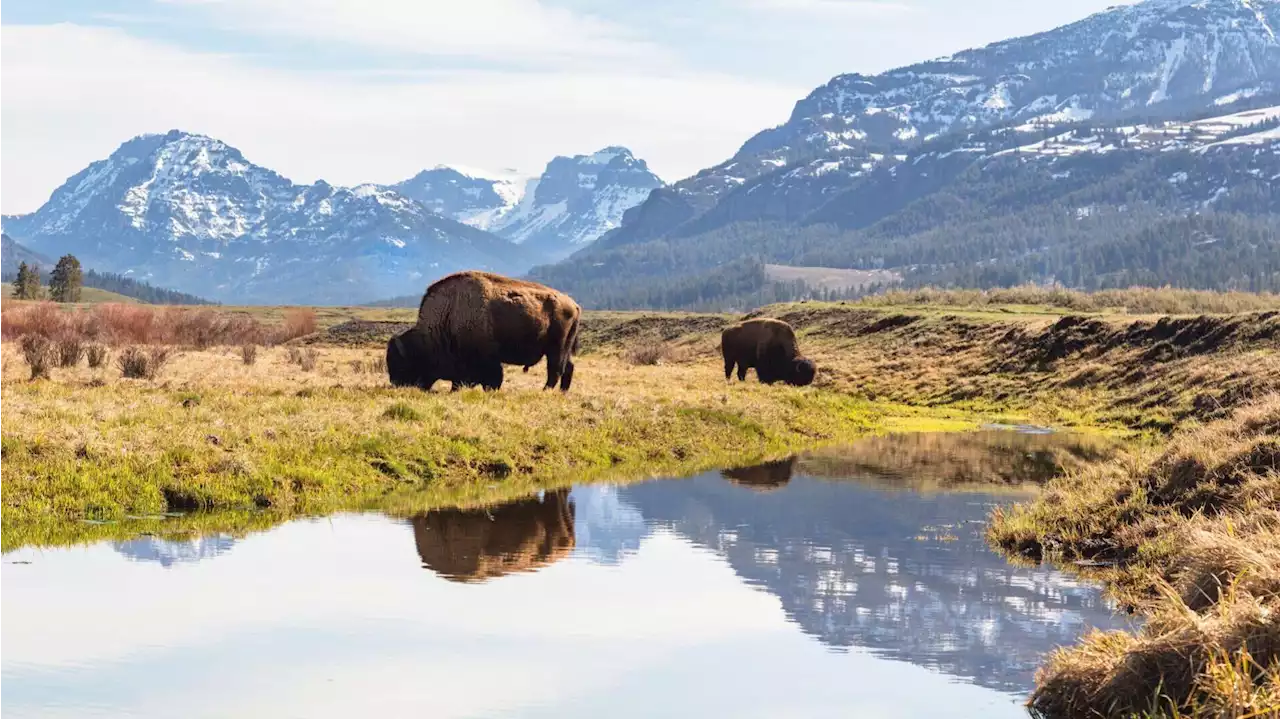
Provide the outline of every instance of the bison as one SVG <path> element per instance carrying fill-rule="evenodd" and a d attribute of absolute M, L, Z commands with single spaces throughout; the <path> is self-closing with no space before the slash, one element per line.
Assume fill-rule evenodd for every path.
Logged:
<path fill-rule="evenodd" d="M 568 489 L 545 492 L 541 498 L 533 497 L 494 507 L 438 510 L 412 518 L 411 522 L 418 554 L 424 566 L 452 582 L 477 583 L 512 573 L 534 571 L 570 555 L 575 545 L 575 508 Z"/>
<path fill-rule="evenodd" d="M 722 470 L 721 477 L 734 484 L 762 492 L 776 490 L 788 484 L 796 467 L 797 460 L 794 456 L 783 460 L 765 463 L 760 465 L 733 469 Z"/>
<path fill-rule="evenodd" d="M 805 386 L 812 383 L 816 374 L 816 365 L 799 354 L 795 334 L 791 326 L 782 321 L 769 318 L 759 318 L 745 321 L 725 329 L 722 333 L 721 348 L 725 365 L 725 378 L 730 379 L 736 364 L 738 380 L 745 380 L 748 368 L 754 367 L 761 382 L 771 384 L 780 381 L 796 386 Z"/>
<path fill-rule="evenodd" d="M 547 390 L 557 385 L 566 392 L 572 383 L 581 309 L 568 295 L 538 284 L 484 272 L 470 271 L 453 274 L 430 285 L 422 300 L 416 325 L 388 341 L 386 366 L 393 386 L 417 386 L 429 391 L 436 381 L 451 380 L 454 388 L 479 385 L 488 390 L 499 390 L 504 380 L 502 364 L 518 365 L 527 368 L 547 358 Z"/>

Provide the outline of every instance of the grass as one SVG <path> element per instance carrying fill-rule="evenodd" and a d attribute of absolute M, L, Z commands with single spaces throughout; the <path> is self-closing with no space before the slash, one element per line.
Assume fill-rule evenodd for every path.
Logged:
<path fill-rule="evenodd" d="M 542 392 L 539 374 L 508 371 L 508 386 L 496 394 L 472 389 L 454 394 L 389 388 L 384 376 L 352 369 L 375 361 L 375 350 L 326 349 L 313 372 L 303 372 L 290 362 L 284 347 L 261 351 L 256 365 L 244 365 L 237 348 L 184 352 L 154 381 L 123 381 L 113 372 L 81 366 L 58 371 L 53 380 L 29 382 L 15 349 L 4 343 L 4 516 L 5 524 L 115 518 L 174 510 L 270 508 L 283 514 L 320 512 L 385 499 L 397 501 L 481 500 L 500 482 L 504 491 L 526 491 L 604 475 L 643 477 L 683 472 L 780 455 L 905 424 L 944 428 L 974 427 L 977 420 L 966 413 L 903 407 L 821 391 L 780 391 L 755 384 L 728 387 L 708 363 L 638 368 L 607 357 L 583 357 L 573 393 Z"/>
<path fill-rule="evenodd" d="M 97 288 L 81 287 L 80 305 L 89 305 L 103 303 L 127 303 L 132 304 L 139 303 L 139 300 L 124 295 Z M 12 283 L 5 282 L 3 286 L 3 297 L 7 306 L 10 302 L 14 291 Z M 47 292 L 47 286 L 41 290 Z M 12 301 L 16 304 L 23 301 Z"/>

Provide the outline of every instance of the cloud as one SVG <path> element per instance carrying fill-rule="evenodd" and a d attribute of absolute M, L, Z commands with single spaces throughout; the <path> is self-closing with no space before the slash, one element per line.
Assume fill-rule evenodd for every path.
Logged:
<path fill-rule="evenodd" d="M 586 60 L 655 63 L 668 58 L 664 49 L 644 40 L 625 27 L 600 18 L 546 5 L 536 0 L 332 0 L 169 0 L 169 4 L 182 5 L 236 31 L 269 36 L 287 36 L 324 42 L 335 42 L 386 52 L 485 59 L 495 61 L 567 63 Z"/>
<path fill-rule="evenodd" d="M 917 12 L 918 8 L 902 2 L 871 0 L 748 0 L 749 6 L 754 9 L 764 11 L 844 16 L 845 17 L 873 17 L 900 16 Z"/>
<path fill-rule="evenodd" d="M 626 145 L 671 181 L 728 158 L 750 134 L 781 122 L 806 88 L 751 82 L 709 73 L 594 71 L 571 69 L 513 72 L 464 70 L 374 75 L 299 72 L 258 67 L 239 56 L 193 52 L 132 36 L 118 29 L 65 25 L 0 27 L 5 97 L 2 112 L 4 212 L 33 211 L 66 178 L 136 134 L 177 128 L 212 135 L 241 149 L 247 158 L 303 183 L 323 178 L 336 184 L 396 181 L 440 162 L 538 172 L 554 155 L 584 153 L 612 144 Z"/>

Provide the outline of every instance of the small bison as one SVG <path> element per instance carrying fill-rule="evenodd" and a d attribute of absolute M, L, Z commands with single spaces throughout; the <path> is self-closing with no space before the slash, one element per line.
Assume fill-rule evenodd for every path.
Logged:
<path fill-rule="evenodd" d="M 748 368 L 754 367 L 761 382 L 770 384 L 781 381 L 796 386 L 805 386 L 813 383 L 816 373 L 816 365 L 799 354 L 795 334 L 791 326 L 782 321 L 769 318 L 758 318 L 745 321 L 725 329 L 722 333 L 721 348 L 724 360 L 726 380 L 730 379 L 736 364 L 738 380 L 745 380 Z"/>
<path fill-rule="evenodd" d="M 450 380 L 455 388 L 480 385 L 487 390 L 499 390 L 504 380 L 502 364 L 520 365 L 526 369 L 547 358 L 547 390 L 557 385 L 566 392 L 570 387 L 575 367 L 571 355 L 576 352 L 581 308 L 567 295 L 542 285 L 475 270 L 452 274 L 432 284 L 423 297 L 416 325 L 387 342 L 387 369 L 393 386 L 417 386 L 429 391 L 436 381 Z"/>

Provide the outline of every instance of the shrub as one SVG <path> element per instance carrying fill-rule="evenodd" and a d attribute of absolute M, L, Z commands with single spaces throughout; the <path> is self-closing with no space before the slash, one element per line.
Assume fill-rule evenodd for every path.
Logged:
<path fill-rule="evenodd" d="M 305 371 L 309 371 L 314 370 L 318 362 L 319 356 L 316 350 L 312 348 L 301 348 L 295 347 L 288 347 L 288 360 L 291 364 L 295 364 Z"/>
<path fill-rule="evenodd" d="M 258 346 L 254 344 L 247 344 L 242 346 L 240 352 L 242 361 L 244 365 L 252 365 L 256 363 L 257 358 Z"/>
<path fill-rule="evenodd" d="M 54 361 L 54 349 L 53 344 L 46 336 L 39 334 L 29 334 L 22 337 L 21 347 L 24 358 L 30 368 L 32 380 L 42 377 L 48 378 Z"/>
<path fill-rule="evenodd" d="M 51 338 L 62 334 L 68 313 L 62 312 L 54 302 L 44 301 L 5 309 L 0 320 L 0 330 L 5 338 L 15 338 L 33 334 Z"/>
<path fill-rule="evenodd" d="M 64 337 L 57 342 L 57 349 L 59 364 L 62 367 L 73 367 L 77 365 L 85 353 L 85 346 L 78 336 L 71 335 Z"/>
<path fill-rule="evenodd" d="M 282 343 L 300 337 L 314 333 L 317 328 L 315 310 L 308 308 L 295 308 L 285 312 L 284 319 L 276 335 L 276 341 Z"/>
<path fill-rule="evenodd" d="M 108 350 L 106 346 L 101 344 L 92 344 L 87 347 L 86 351 L 89 368 L 98 368 L 104 364 L 108 356 Z"/>
<path fill-rule="evenodd" d="M 625 353 L 625 360 L 629 363 L 635 365 L 651 366 L 678 360 L 680 353 L 673 347 L 667 343 L 656 340 L 649 340 L 632 345 Z"/>
<path fill-rule="evenodd" d="M 137 346 L 130 346 L 123 351 L 117 361 L 124 377 L 131 378 L 154 379 L 173 356 L 171 348 L 160 346 L 145 350 Z"/>

